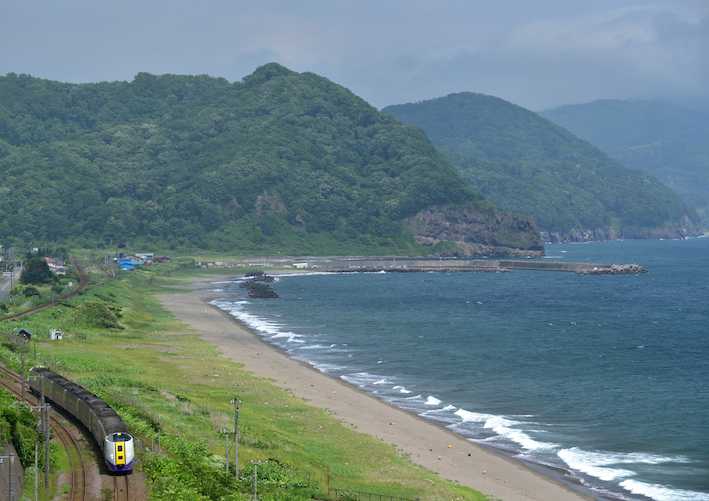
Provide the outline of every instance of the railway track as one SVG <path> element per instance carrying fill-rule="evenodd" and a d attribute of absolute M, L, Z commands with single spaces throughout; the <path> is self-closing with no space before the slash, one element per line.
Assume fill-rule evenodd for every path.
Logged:
<path fill-rule="evenodd" d="M 70 482 L 69 501 L 88 501 L 87 490 L 87 468 L 85 455 L 79 442 L 80 430 L 59 416 L 49 413 L 49 426 L 66 451 L 70 468 Z M 38 399 L 29 392 L 22 392 L 22 380 L 18 375 L 4 367 L 0 366 L 0 374 L 2 378 L 0 385 L 15 395 L 20 399 L 32 405 L 39 405 Z"/>
<path fill-rule="evenodd" d="M 121 476 L 119 477 L 114 477 L 114 496 L 113 501 L 131 501 L 131 498 L 129 494 L 131 492 L 130 485 L 130 476 Z"/>
<path fill-rule="evenodd" d="M 73 257 L 71 261 L 77 271 L 79 278 L 79 283 L 76 288 L 66 293 L 59 295 L 54 301 L 36 306 L 27 310 L 11 315 L 0 317 L 0 321 L 13 320 L 18 320 L 27 317 L 36 313 L 54 306 L 59 302 L 69 299 L 83 291 L 89 286 L 89 276 Z"/>
<path fill-rule="evenodd" d="M 68 494 L 68 501 L 91 501 L 98 498 L 89 494 L 88 469 L 101 470 L 102 462 L 97 461 L 94 453 L 88 458 L 85 448 L 81 447 L 80 441 L 84 436 L 83 428 L 76 425 L 64 417 L 54 413 L 50 413 L 49 424 L 54 434 L 61 443 L 67 453 L 70 469 L 70 490 Z M 113 486 L 113 501 L 140 501 L 146 499 L 143 475 L 139 473 L 134 473 L 129 476 L 117 476 L 101 475 L 110 478 Z M 73 257 L 71 261 L 75 267 L 80 280 L 78 286 L 70 292 L 61 295 L 53 302 L 41 305 L 10 316 L 0 317 L 0 321 L 21 319 L 54 306 L 57 302 L 69 299 L 84 291 L 89 286 L 89 276 Z M 39 404 L 38 399 L 28 391 L 23 391 L 22 378 L 12 371 L 0 365 L 0 386 L 5 388 L 20 399 L 34 406 Z"/>
<path fill-rule="evenodd" d="M 100 471 L 103 463 L 97 459 L 93 452 L 88 452 L 86 446 L 82 445 L 82 441 L 92 442 L 93 439 L 86 439 L 84 429 L 58 413 L 50 413 L 49 423 L 54 435 L 61 443 L 67 454 L 70 470 L 68 501 L 93 501 L 100 498 L 90 491 L 89 479 L 91 470 Z M 112 501 L 140 501 L 146 498 L 143 484 L 144 480 L 142 473 L 134 472 L 133 474 L 120 476 L 102 474 L 104 481 L 108 480 L 113 489 Z M 0 365 L 0 386 L 8 390 L 20 399 L 34 406 L 39 404 L 38 399 L 28 391 L 22 392 L 22 379 L 15 373 Z"/>

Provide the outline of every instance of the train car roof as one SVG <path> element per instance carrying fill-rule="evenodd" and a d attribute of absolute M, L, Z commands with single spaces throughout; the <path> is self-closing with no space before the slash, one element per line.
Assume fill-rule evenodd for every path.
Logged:
<path fill-rule="evenodd" d="M 108 405 L 105 401 L 80 385 L 71 381 L 56 373 L 46 368 L 32 368 L 31 372 L 35 374 L 40 374 L 45 378 L 51 380 L 56 384 L 61 386 L 73 395 L 83 401 L 93 409 L 97 416 L 104 418 L 114 417 L 123 422 L 113 408 Z"/>

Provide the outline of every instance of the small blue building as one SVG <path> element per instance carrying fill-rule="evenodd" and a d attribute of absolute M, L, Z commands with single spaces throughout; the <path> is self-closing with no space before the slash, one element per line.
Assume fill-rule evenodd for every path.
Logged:
<path fill-rule="evenodd" d="M 128 257 L 118 259 L 117 263 L 119 268 L 123 271 L 132 271 L 139 267 L 143 264 L 141 261 L 134 258 Z"/>

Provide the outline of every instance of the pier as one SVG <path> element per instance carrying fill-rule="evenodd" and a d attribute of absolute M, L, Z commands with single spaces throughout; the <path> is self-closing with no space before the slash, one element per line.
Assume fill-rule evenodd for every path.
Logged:
<path fill-rule="evenodd" d="M 522 259 L 511 260 L 507 259 L 461 259 L 422 257 L 251 257 L 230 261 L 203 261 L 198 263 L 201 267 L 214 268 L 249 268 L 338 273 L 348 272 L 509 272 L 517 270 L 536 271 L 549 271 L 573 273 L 584 275 L 624 275 L 644 273 L 648 271 L 640 264 L 606 264 L 582 262 L 569 262 L 557 260 Z"/>

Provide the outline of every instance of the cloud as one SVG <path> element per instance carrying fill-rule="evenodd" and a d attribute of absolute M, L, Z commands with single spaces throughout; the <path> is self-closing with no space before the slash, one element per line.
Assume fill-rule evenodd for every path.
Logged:
<path fill-rule="evenodd" d="M 70 3 L 29 0 L 5 0 L 0 17 L 0 72 L 25 72 L 59 80 L 80 81 L 131 79 L 136 72 L 205 73 L 237 80 L 261 64 L 275 60 L 298 71 L 316 71 L 344 85 L 379 106 L 468 90 L 494 94 L 532 108 L 605 97 L 658 97 L 709 98 L 709 9 L 703 0 L 604 0 L 484 1 L 362 0 L 357 2 L 322 0 L 299 2 L 264 0 L 257 2 L 215 0 L 205 3 L 182 0 L 144 2 L 136 0 L 98 4 L 92 0 L 74 0 Z"/>
<path fill-rule="evenodd" d="M 437 50 L 416 48 L 385 61 L 379 61 L 378 72 L 382 76 L 374 89 L 364 81 L 357 84 L 377 101 L 384 94 L 391 103 L 399 97 L 416 100 L 422 94 L 433 96 L 461 90 L 471 90 L 494 94 L 533 108 L 541 108 L 565 102 L 586 101 L 603 97 L 638 98 L 706 97 L 709 86 L 707 49 L 709 16 L 698 17 L 695 11 L 668 6 L 648 5 L 635 6 L 586 14 L 522 22 L 469 43 Z M 394 82 L 394 74 L 406 77 L 406 85 L 382 85 L 381 81 Z M 355 75 L 346 75 L 347 79 L 355 79 Z"/>

